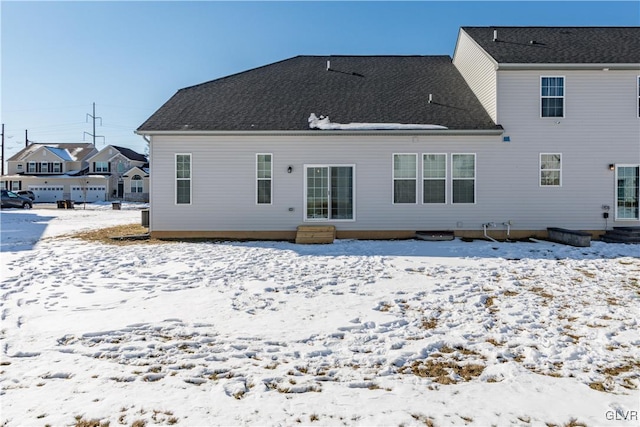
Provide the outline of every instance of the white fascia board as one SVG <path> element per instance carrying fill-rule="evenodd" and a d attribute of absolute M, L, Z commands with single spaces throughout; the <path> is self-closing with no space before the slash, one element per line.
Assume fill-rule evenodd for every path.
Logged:
<path fill-rule="evenodd" d="M 415 136 L 424 135 L 454 136 L 455 135 L 502 135 L 505 129 L 491 129 L 475 130 L 464 129 L 460 130 L 450 129 L 445 130 L 386 130 L 382 131 L 378 130 L 326 130 L 296 131 L 209 131 L 202 130 L 184 131 L 135 131 L 136 134 L 144 136 L 309 136 L 326 137 L 336 135 L 342 136 L 349 135 L 355 135 L 359 136 L 368 135 L 376 135 L 380 136 L 389 135 L 396 135 L 400 136 L 405 135 Z"/>
<path fill-rule="evenodd" d="M 497 69 L 506 70 L 636 70 L 640 71 L 640 63 L 629 63 L 627 64 L 613 63 L 542 63 L 538 64 L 534 63 L 501 63 L 497 65 Z"/>

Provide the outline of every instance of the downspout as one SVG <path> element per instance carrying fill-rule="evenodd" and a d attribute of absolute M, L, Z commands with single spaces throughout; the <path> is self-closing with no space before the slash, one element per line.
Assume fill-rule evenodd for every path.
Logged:
<path fill-rule="evenodd" d="M 507 228 L 506 235 L 506 239 L 509 240 L 510 238 L 510 232 L 511 220 L 507 221 L 502 224 L 505 225 Z"/>
<path fill-rule="evenodd" d="M 497 225 L 494 223 L 485 223 L 484 225 L 483 223 L 484 237 L 487 239 L 492 241 L 496 243 L 500 243 L 498 241 L 488 235 L 487 228 L 490 227 L 494 227 Z"/>

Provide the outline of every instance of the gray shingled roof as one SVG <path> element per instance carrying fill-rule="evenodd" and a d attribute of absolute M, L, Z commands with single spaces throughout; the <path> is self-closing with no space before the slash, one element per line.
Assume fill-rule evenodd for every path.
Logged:
<path fill-rule="evenodd" d="M 131 160 L 144 162 L 148 162 L 147 157 L 131 149 L 124 147 L 116 146 L 112 145 L 112 147 L 119 151 L 120 153 L 126 157 Z"/>
<path fill-rule="evenodd" d="M 540 64 L 544 63 L 555 64 L 640 64 L 640 27 L 461 27 L 470 36 L 490 55 L 499 63 L 522 64 Z M 497 41 L 493 42 L 494 30 L 497 30 Z"/>
<path fill-rule="evenodd" d="M 138 132 L 153 131 L 186 131 L 309 130 L 308 118 L 312 114 L 328 116 L 333 123 L 393 123 L 442 125 L 452 129 L 497 129 L 448 56 L 298 56 L 289 59 L 180 90 L 144 123 L 138 128 Z M 431 93 L 433 102 L 427 102 Z M 329 60 L 331 71 L 326 69 Z"/>

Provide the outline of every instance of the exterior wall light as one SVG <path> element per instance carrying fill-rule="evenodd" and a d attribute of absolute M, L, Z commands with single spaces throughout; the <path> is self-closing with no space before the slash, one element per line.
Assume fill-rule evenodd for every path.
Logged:
<path fill-rule="evenodd" d="M 292 174 L 293 168 L 292 166 L 288 166 L 287 171 L 290 175 L 291 172 Z"/>
<path fill-rule="evenodd" d="M 615 169 L 615 164 L 609 164 L 609 170 L 614 171 Z"/>

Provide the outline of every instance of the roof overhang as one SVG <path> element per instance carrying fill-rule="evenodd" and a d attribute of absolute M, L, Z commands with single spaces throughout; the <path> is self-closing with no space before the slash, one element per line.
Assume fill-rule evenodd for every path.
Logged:
<path fill-rule="evenodd" d="M 397 130 L 315 130 L 285 131 L 281 130 L 271 131 L 217 131 L 195 130 L 186 131 L 182 130 L 174 131 L 140 131 L 136 130 L 135 133 L 142 136 L 310 136 L 314 137 L 341 136 L 387 136 L 391 135 L 398 136 L 459 136 L 476 135 L 480 136 L 501 135 L 504 133 L 504 129 L 500 128 L 494 129 L 468 129 L 454 130 L 450 129 L 442 130 L 413 130 L 409 129 Z"/>
<path fill-rule="evenodd" d="M 534 63 L 500 63 L 496 65 L 496 70 L 601 70 L 605 71 L 614 70 L 634 70 L 640 72 L 640 63 L 631 63 L 627 64 L 613 63 L 580 63 L 566 64 L 560 63 L 556 64 L 550 63 L 542 63 L 538 64 Z"/>

